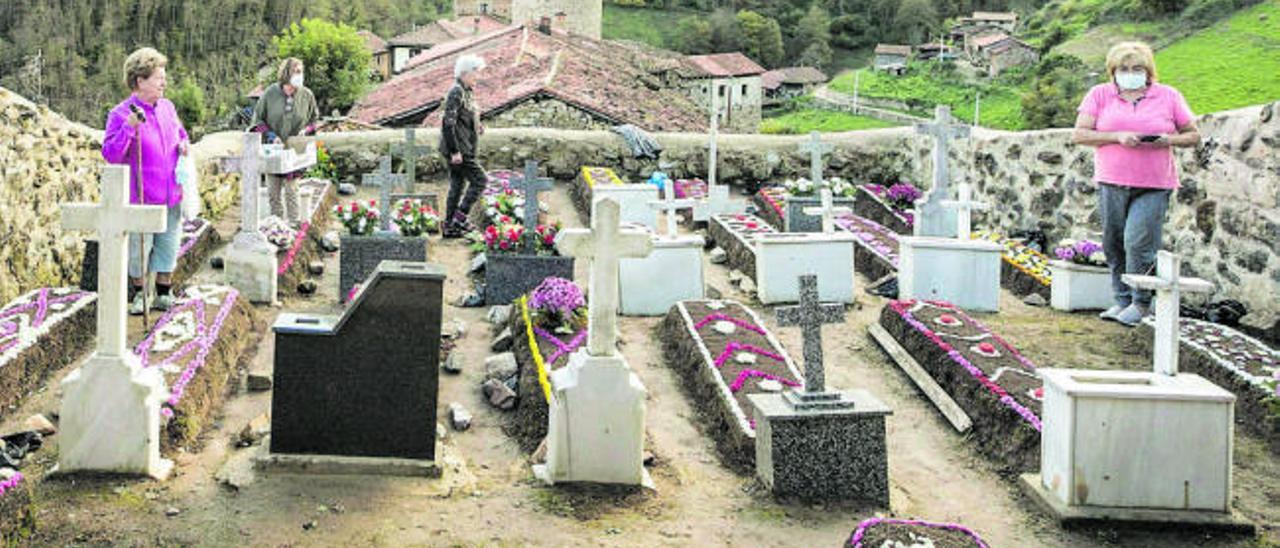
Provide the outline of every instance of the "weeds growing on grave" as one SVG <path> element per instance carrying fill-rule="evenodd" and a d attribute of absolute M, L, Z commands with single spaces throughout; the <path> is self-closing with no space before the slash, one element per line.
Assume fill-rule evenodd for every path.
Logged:
<path fill-rule="evenodd" d="M 337 167 L 335 162 L 322 141 L 317 141 L 316 146 L 317 160 L 315 165 L 306 173 L 305 177 L 334 181 L 337 177 Z"/>
<path fill-rule="evenodd" d="M 378 226 L 379 214 L 376 200 L 370 200 L 366 203 L 354 201 L 347 205 L 340 204 L 334 207 L 334 216 L 347 230 L 350 235 L 357 236 L 366 236 L 372 234 Z"/>

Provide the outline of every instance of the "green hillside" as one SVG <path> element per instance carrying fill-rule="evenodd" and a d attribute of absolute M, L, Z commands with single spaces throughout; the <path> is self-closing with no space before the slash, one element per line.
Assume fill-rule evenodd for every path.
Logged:
<path fill-rule="evenodd" d="M 1225 110 L 1255 104 L 1280 100 L 1280 0 L 1271 0 L 1241 11 L 1231 17 L 1157 52 L 1157 64 L 1161 80 L 1179 89 L 1187 99 L 1194 112 L 1203 113 Z"/>
<path fill-rule="evenodd" d="M 896 124 L 878 119 L 841 112 L 806 108 L 763 119 L 758 132 L 766 134 L 806 134 L 812 131 L 826 132 L 839 132 L 894 127 Z"/>
<path fill-rule="evenodd" d="M 897 77 L 870 70 L 862 70 L 860 94 L 865 97 L 874 97 L 894 99 L 906 102 L 910 107 L 910 113 L 926 117 L 932 117 L 935 104 L 948 104 L 956 118 L 968 121 L 973 119 L 976 98 L 981 94 L 980 115 L 980 124 L 987 127 L 1011 130 L 1021 129 L 1023 125 L 1021 99 L 1022 87 L 997 81 L 992 83 L 969 82 L 941 71 L 931 69 L 929 64 L 912 63 L 906 75 Z M 855 75 L 851 72 L 846 72 L 836 77 L 830 84 L 830 88 L 841 93 L 853 95 L 855 86 Z"/>

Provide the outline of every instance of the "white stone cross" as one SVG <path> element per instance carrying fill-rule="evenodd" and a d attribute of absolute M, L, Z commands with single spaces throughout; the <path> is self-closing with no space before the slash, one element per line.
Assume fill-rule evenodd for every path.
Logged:
<path fill-rule="evenodd" d="M 238 165 L 241 176 L 241 233 L 250 238 L 257 239 L 255 235 L 260 236 L 259 229 L 259 207 L 260 185 L 262 177 L 262 155 L 261 134 L 254 132 L 246 132 L 242 138 L 242 150 Z M 261 240 L 265 242 L 265 236 Z"/>
<path fill-rule="evenodd" d="M 711 96 L 710 130 L 709 143 L 708 170 L 708 196 L 712 193 L 709 191 L 717 185 L 718 143 L 719 115 L 718 93 L 713 89 Z M 713 85 L 712 88 L 717 87 Z"/>
<path fill-rule="evenodd" d="M 949 186 L 948 153 L 951 140 L 955 138 L 967 138 L 970 134 L 970 127 L 966 125 L 955 123 L 950 111 L 950 107 L 946 105 L 937 105 L 933 123 L 916 123 L 915 128 L 916 134 L 931 135 L 934 139 L 932 151 L 933 171 L 933 184 L 932 188 L 941 192 L 940 198 L 945 198 L 947 194 L 946 190 Z"/>
<path fill-rule="evenodd" d="M 412 187 L 416 182 L 416 168 L 417 158 L 421 155 L 430 153 L 431 147 L 423 145 L 416 145 L 416 130 L 413 128 L 406 128 L 405 133 L 404 142 L 400 143 L 393 143 L 390 148 L 391 154 L 400 154 L 404 156 L 405 175 L 407 178 L 409 186 L 409 191 L 412 191 Z"/>
<path fill-rule="evenodd" d="M 664 199 L 649 202 L 650 208 L 659 211 L 664 211 L 666 217 L 667 231 L 666 235 L 668 239 L 674 239 L 678 237 L 677 218 L 677 210 L 694 207 L 698 204 L 698 200 L 688 199 L 676 199 L 674 185 L 673 181 L 669 178 L 664 180 L 663 194 Z"/>
<path fill-rule="evenodd" d="M 803 143 L 799 146 L 800 152 L 806 152 L 810 154 L 810 180 L 817 186 L 821 186 L 823 179 L 824 164 L 822 157 L 825 154 L 830 153 L 833 149 L 832 145 L 823 143 L 819 132 L 812 131 L 808 142 Z"/>
<path fill-rule="evenodd" d="M 96 231 L 99 244 L 97 327 L 98 342 L 96 353 L 104 357 L 119 357 L 125 355 L 127 322 L 126 307 L 127 233 L 160 233 L 166 230 L 167 216 L 165 207 L 134 205 L 128 203 L 129 170 L 127 166 L 109 165 L 103 168 L 101 188 L 101 204 L 75 203 L 62 205 L 62 225 L 64 229 Z"/>
<path fill-rule="evenodd" d="M 985 203 L 973 200 L 971 186 L 965 182 L 958 186 L 958 200 L 944 200 L 940 202 L 942 206 L 957 209 L 957 232 L 956 239 L 963 240 L 971 240 L 971 214 L 973 210 L 985 210 L 990 207 Z"/>
<path fill-rule="evenodd" d="M 852 209 L 848 207 L 842 206 L 838 207 L 834 206 L 834 199 L 832 189 L 823 187 L 820 191 L 821 201 L 821 207 L 806 207 L 802 209 L 803 213 L 810 216 L 821 215 L 822 219 L 822 230 L 824 234 L 830 234 L 834 233 L 835 227 L 834 222 L 835 216 L 852 213 Z"/>
<path fill-rule="evenodd" d="M 374 173 L 362 175 L 362 185 L 380 186 L 380 227 L 383 232 L 390 232 L 391 216 L 394 209 L 391 203 L 393 193 L 405 183 L 407 177 L 403 174 L 392 174 L 391 169 L 391 158 L 385 156 L 380 159 L 379 169 Z"/>
<path fill-rule="evenodd" d="M 1178 373 L 1179 349 L 1180 300 L 1183 293 L 1208 293 L 1214 291 L 1214 285 L 1209 281 L 1198 278 L 1180 278 L 1181 261 L 1180 256 L 1162 249 L 1157 255 L 1156 276 L 1126 274 L 1122 275 L 1122 281 L 1136 289 L 1156 291 L 1155 303 L 1154 372 L 1175 377 Z"/>
<path fill-rule="evenodd" d="M 524 196 L 524 213 L 523 224 L 525 228 L 524 235 L 524 254 L 535 254 L 537 242 L 536 228 L 538 224 L 541 210 L 538 198 L 539 192 L 553 190 L 553 180 L 549 178 L 541 178 L 537 177 L 538 163 L 533 160 L 526 160 L 525 168 L 523 176 L 514 180 L 511 184 L 512 188 L 521 191 Z"/>
<path fill-rule="evenodd" d="M 825 393 L 825 382 L 821 328 L 823 324 L 843 323 L 845 314 L 844 306 L 839 304 L 824 304 L 819 301 L 816 274 L 804 274 L 799 277 L 800 291 L 799 306 L 780 307 L 776 313 L 779 326 L 784 327 L 798 326 L 802 328 L 805 386 L 805 393 Z"/>
<path fill-rule="evenodd" d="M 619 261 L 623 258 L 643 258 L 651 253 L 653 246 L 650 236 L 642 230 L 620 230 L 620 205 L 614 198 L 605 197 L 596 201 L 593 207 L 590 229 L 568 229 L 561 231 L 557 237 L 556 245 L 561 254 L 590 260 L 590 301 L 588 317 L 588 355 L 595 357 L 610 357 L 616 355 L 616 335 L 619 300 Z"/>

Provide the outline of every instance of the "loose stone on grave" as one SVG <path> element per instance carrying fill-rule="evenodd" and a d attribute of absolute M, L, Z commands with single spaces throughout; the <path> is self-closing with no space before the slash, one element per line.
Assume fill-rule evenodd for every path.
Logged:
<path fill-rule="evenodd" d="M 822 324 L 843 322 L 844 306 L 819 303 L 818 277 L 804 274 L 799 281 L 801 294 L 799 306 L 780 308 L 777 313 L 780 326 L 800 326 L 804 336 L 805 380 L 803 392 L 767 393 L 749 395 L 756 423 L 756 475 L 775 495 L 812 500 L 862 500 L 888 508 L 889 496 L 885 417 L 893 412 L 867 391 L 830 392 L 826 390 L 821 331 Z"/>
<path fill-rule="evenodd" d="M 1124 275 L 1124 281 L 1133 287 L 1156 290 L 1156 324 L 1153 372 L 1041 369 L 1045 392 L 1040 474 L 1020 477 L 1025 490 L 1061 522 L 1118 521 L 1185 523 L 1252 532 L 1253 525 L 1233 515 L 1231 505 L 1235 395 L 1195 374 L 1178 372 L 1178 320 L 1181 292 L 1209 292 L 1214 287 L 1205 280 L 1180 278 L 1180 259 L 1170 252 L 1160 251 L 1157 256 L 1157 276 Z"/>
<path fill-rule="evenodd" d="M 258 458 L 258 467 L 293 472 L 439 476 L 435 433 L 444 278 L 444 268 L 424 263 L 384 261 L 340 317 L 285 313 L 280 315 L 273 327 L 276 336 L 270 453 Z"/>
<path fill-rule="evenodd" d="M 664 212 L 666 221 L 666 234 L 661 236 L 651 235 L 653 250 L 647 257 L 622 259 L 619 267 L 621 307 L 620 312 L 625 315 L 656 316 L 666 314 L 671 306 L 682 300 L 702 299 L 705 289 L 702 252 L 705 240 L 699 236 L 683 236 L 678 233 L 677 222 L 678 210 L 694 206 L 694 200 L 676 200 L 672 182 L 667 179 L 663 194 L 667 199 L 651 202 L 651 208 Z"/>
<path fill-rule="evenodd" d="M 958 239 L 918 236 L 900 238 L 899 279 L 899 297 L 905 299 L 941 300 L 949 302 L 967 310 L 995 312 L 999 310 L 1001 255 L 1003 247 L 992 242 L 970 239 L 970 210 L 985 208 L 985 204 L 971 200 L 968 184 L 960 186 L 960 200 L 946 200 L 940 205 L 957 210 L 955 232 L 961 235 Z M 917 228 L 924 223 L 924 218 L 919 218 Z"/>

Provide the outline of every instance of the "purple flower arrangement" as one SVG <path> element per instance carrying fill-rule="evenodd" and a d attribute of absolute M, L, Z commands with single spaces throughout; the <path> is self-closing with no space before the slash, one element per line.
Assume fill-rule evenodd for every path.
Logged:
<path fill-rule="evenodd" d="M 1088 240 L 1081 240 L 1077 241 L 1065 240 L 1053 252 L 1058 259 L 1081 265 L 1100 267 L 1106 266 L 1106 258 L 1102 247 L 1099 243 Z"/>
<path fill-rule="evenodd" d="M 885 198 L 894 209 L 899 210 L 905 210 L 914 208 L 915 202 L 922 197 L 922 192 L 913 185 L 906 183 L 898 183 L 889 187 L 885 193 Z"/>
<path fill-rule="evenodd" d="M 537 317 L 539 325 L 548 326 L 564 327 L 572 331 L 575 324 L 580 323 L 586 312 L 586 302 L 582 290 L 570 280 L 556 277 L 551 277 L 546 279 L 530 293 L 529 306 Z"/>

